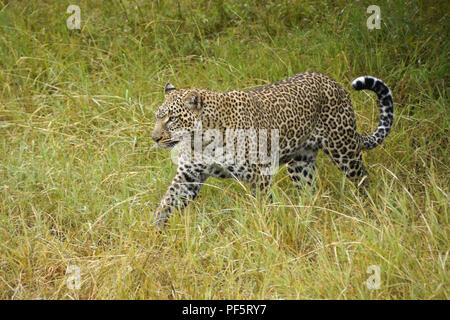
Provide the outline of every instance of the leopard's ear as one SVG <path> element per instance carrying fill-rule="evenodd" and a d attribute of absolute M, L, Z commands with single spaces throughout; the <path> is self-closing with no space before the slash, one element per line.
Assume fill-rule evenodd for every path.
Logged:
<path fill-rule="evenodd" d="M 166 95 L 169 91 L 176 90 L 176 88 L 169 82 L 167 82 L 164 88 L 164 92 Z"/>
<path fill-rule="evenodd" d="M 190 92 L 184 99 L 189 108 L 194 112 L 198 114 L 201 111 L 202 107 L 202 102 L 201 95 L 199 92 L 193 91 L 194 92 Z"/>

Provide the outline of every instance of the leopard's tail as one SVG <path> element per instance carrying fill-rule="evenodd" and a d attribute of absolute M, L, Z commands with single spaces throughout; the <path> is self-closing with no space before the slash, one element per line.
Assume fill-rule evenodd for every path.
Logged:
<path fill-rule="evenodd" d="M 373 91 L 377 94 L 379 102 L 381 115 L 377 129 L 372 134 L 365 136 L 361 136 L 361 143 L 364 151 L 375 148 L 377 146 L 386 138 L 390 131 L 393 123 L 394 115 L 392 94 L 389 88 L 379 79 L 369 76 L 363 76 L 356 79 L 352 82 L 352 85 L 355 90 L 360 90 L 367 89 Z"/>

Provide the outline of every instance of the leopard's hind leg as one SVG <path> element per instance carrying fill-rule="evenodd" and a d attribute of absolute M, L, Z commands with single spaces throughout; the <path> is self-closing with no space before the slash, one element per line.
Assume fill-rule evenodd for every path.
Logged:
<path fill-rule="evenodd" d="M 332 115 L 333 121 L 326 121 L 322 144 L 322 148 L 326 154 L 328 154 L 332 160 L 357 187 L 367 186 L 368 181 L 367 172 L 362 159 L 362 151 L 361 136 L 357 133 L 355 119 L 353 109 L 349 100 L 345 99 L 340 106 L 339 104 L 331 110 L 333 111 L 339 110 Z"/>
<path fill-rule="evenodd" d="M 358 187 L 367 186 L 368 183 L 367 172 L 362 159 L 362 155 L 361 151 L 350 151 L 344 152 L 349 149 L 349 145 L 344 148 L 337 149 L 335 148 L 331 151 L 328 149 L 324 149 L 325 151 L 330 157 L 335 164 L 345 173 L 346 177 L 354 183 Z"/>

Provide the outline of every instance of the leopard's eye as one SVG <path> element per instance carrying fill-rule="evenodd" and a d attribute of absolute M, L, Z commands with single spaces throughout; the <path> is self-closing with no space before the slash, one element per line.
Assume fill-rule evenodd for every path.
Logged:
<path fill-rule="evenodd" d="M 172 122 L 177 118 L 174 116 L 169 116 L 168 120 L 166 121 L 168 122 Z"/>

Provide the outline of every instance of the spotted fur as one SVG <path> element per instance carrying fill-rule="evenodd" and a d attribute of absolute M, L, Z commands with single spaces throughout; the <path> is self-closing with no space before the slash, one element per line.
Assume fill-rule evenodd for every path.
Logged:
<path fill-rule="evenodd" d="M 375 92 L 378 96 L 381 114 L 378 127 L 371 135 L 361 136 L 356 130 L 355 116 L 349 93 L 334 80 L 323 74 L 312 72 L 304 72 L 266 86 L 246 91 L 218 92 L 202 89 L 189 89 L 179 90 L 169 83 L 165 87 L 165 101 L 157 110 L 155 127 L 152 138 L 163 148 L 170 148 L 180 142 L 174 133 L 182 128 L 193 134 L 197 122 L 202 124 L 202 130 L 217 129 L 223 132 L 230 129 L 279 130 L 279 163 L 287 165 L 288 174 L 295 185 L 300 188 L 306 183 L 311 184 L 314 177 L 316 156 L 319 150 L 323 150 L 346 175 L 350 179 L 359 185 L 366 181 L 366 170 L 362 161 L 362 151 L 374 148 L 384 140 L 392 127 L 393 119 L 393 103 L 391 91 L 382 81 L 370 76 L 359 77 L 353 81 L 352 85 L 355 90 L 369 89 Z M 181 153 L 179 159 L 177 173 L 162 200 L 157 212 L 157 224 L 165 224 L 175 208 L 182 208 L 197 195 L 201 187 L 208 177 L 232 178 L 251 183 L 253 189 L 265 191 L 270 183 L 270 176 L 261 174 L 261 168 L 246 158 L 237 164 L 230 164 L 220 157 L 213 163 L 198 161 Z"/>

